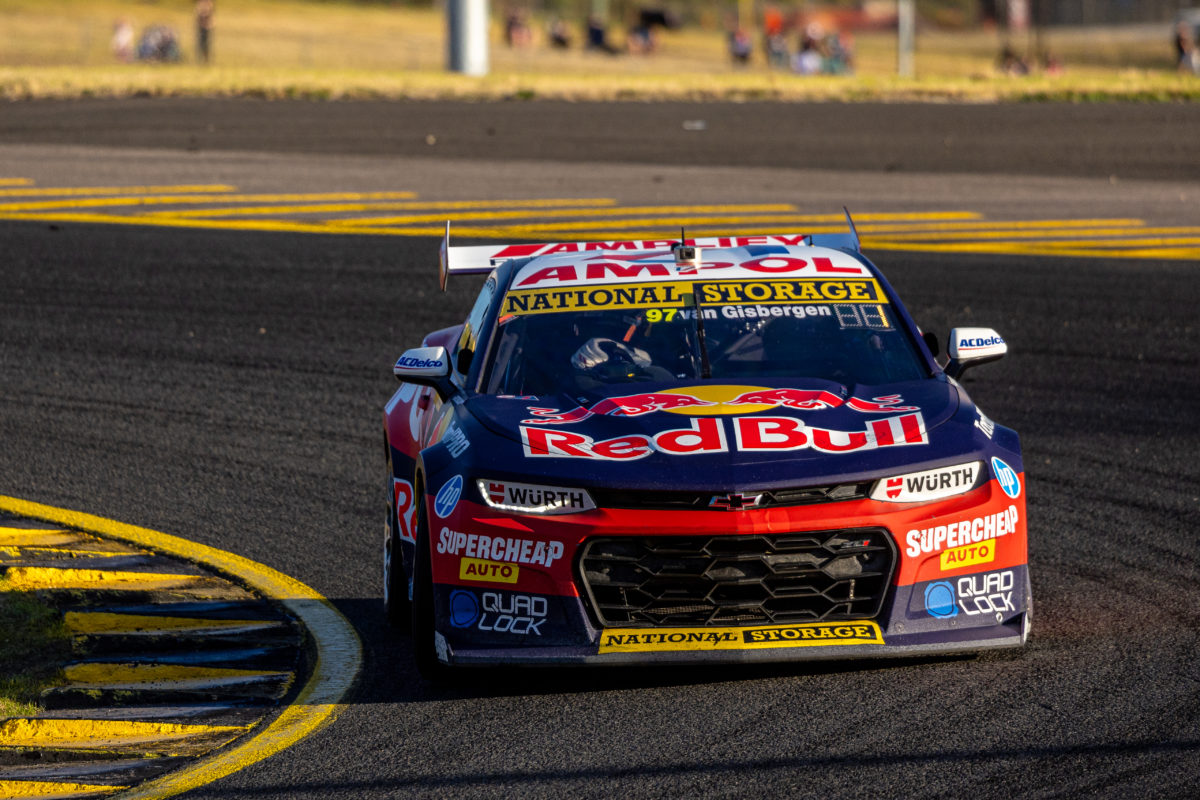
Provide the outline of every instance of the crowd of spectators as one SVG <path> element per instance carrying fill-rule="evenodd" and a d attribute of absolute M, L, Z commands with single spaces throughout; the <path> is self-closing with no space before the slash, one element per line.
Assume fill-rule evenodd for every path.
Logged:
<path fill-rule="evenodd" d="M 854 69 L 853 39 L 823 16 L 806 16 L 804 12 L 793 10 L 785 13 L 777 3 L 765 3 L 758 19 L 728 25 L 727 46 L 730 59 L 737 66 L 754 62 L 755 42 L 751 31 L 760 26 L 763 60 L 772 69 L 788 70 L 799 75 L 850 75 Z M 577 46 L 576 31 L 584 51 L 608 54 L 650 55 L 658 50 L 659 31 L 678 27 L 679 21 L 668 11 L 653 6 L 640 8 L 621 36 L 619 31 L 615 41 L 606 18 L 590 14 L 578 29 L 560 15 L 547 20 L 544 41 L 551 49 L 568 50 Z M 182 59 L 179 37 L 170 26 L 157 24 L 146 27 L 139 38 L 128 19 L 120 19 L 114 25 L 111 48 L 117 61 L 176 62 Z M 1174 66 L 1179 72 L 1200 75 L 1200 13 L 1181 12 L 1173 29 Z M 1000 73 L 1011 76 L 1029 75 L 1036 69 L 1050 76 L 1062 72 L 1062 62 L 1050 53 L 1041 53 L 1034 64 L 1005 42 L 995 64 Z M 536 39 L 527 7 L 513 4 L 504 10 L 503 37 L 507 47 L 518 49 L 532 47 Z M 196 33 L 196 60 L 201 64 L 210 62 L 215 0 L 194 0 Z"/>
<path fill-rule="evenodd" d="M 172 27 L 162 24 L 153 24 L 145 28 L 140 37 L 136 36 L 134 26 L 127 17 L 115 21 L 110 45 L 114 58 L 118 61 L 126 63 L 134 61 L 157 63 L 174 63 L 182 60 L 182 53 L 177 33 Z M 196 60 L 201 63 L 208 63 L 211 56 L 211 47 L 215 9 L 215 0 L 195 0 L 194 5 L 196 32 Z"/>
<path fill-rule="evenodd" d="M 642 8 L 625 31 L 624 41 L 619 44 L 613 39 L 608 22 L 600 16 L 590 14 L 583 23 L 580 33 L 584 50 L 614 55 L 625 53 L 635 55 L 647 55 L 657 51 L 659 30 L 677 27 L 678 22 L 672 14 L 657 8 Z M 516 49 L 530 47 L 534 42 L 534 35 L 527 9 L 515 6 L 504 11 L 504 42 L 508 47 Z M 545 41 L 552 49 L 565 50 L 575 46 L 575 38 L 570 24 L 561 17 L 553 16 L 547 23 Z"/>
<path fill-rule="evenodd" d="M 850 36 L 817 20 L 807 20 L 800 14 L 785 15 L 778 6 L 771 4 L 766 7 L 762 15 L 762 44 L 765 61 L 772 68 L 790 70 L 799 75 L 843 75 L 853 73 L 852 40 Z M 729 50 L 732 61 L 738 65 L 750 63 L 753 51 L 752 38 L 742 26 L 733 25 L 729 34 Z"/>

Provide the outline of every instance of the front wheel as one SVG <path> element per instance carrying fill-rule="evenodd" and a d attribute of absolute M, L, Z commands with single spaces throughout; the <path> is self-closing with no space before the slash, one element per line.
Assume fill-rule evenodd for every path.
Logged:
<path fill-rule="evenodd" d="M 408 630 L 411 624 L 412 613 L 409 598 L 409 588 L 404 569 L 398 528 L 397 511 L 393 485 L 394 475 L 389 457 L 387 468 L 387 489 L 388 501 L 385 519 L 383 563 L 383 601 L 386 618 L 393 627 L 399 630 Z"/>
<path fill-rule="evenodd" d="M 428 681 L 438 683 L 447 682 L 452 676 L 453 670 L 438 658 L 437 643 L 439 636 L 436 631 L 430 541 L 426 516 L 423 488 L 418 486 L 414 493 L 415 511 L 415 556 L 414 561 L 411 627 L 413 640 L 414 659 L 419 673 Z"/>

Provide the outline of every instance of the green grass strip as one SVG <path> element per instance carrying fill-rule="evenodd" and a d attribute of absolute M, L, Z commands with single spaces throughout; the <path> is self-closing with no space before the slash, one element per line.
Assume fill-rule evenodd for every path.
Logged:
<path fill-rule="evenodd" d="M 70 637 L 58 610 L 40 601 L 35 593 L 12 591 L 0 577 L 0 720 L 10 717 L 30 715 L 40 711 L 39 698 L 42 690 L 61 681 L 61 666 L 69 659 L 71 650 Z"/>

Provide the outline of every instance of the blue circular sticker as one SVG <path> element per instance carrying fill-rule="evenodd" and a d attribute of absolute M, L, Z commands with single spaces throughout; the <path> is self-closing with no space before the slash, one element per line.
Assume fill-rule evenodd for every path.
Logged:
<path fill-rule="evenodd" d="M 957 615 L 958 609 L 955 600 L 955 593 L 951 583 L 944 581 L 928 584 L 925 593 L 925 604 L 927 612 L 934 617 L 941 619 L 951 618 Z"/>
<path fill-rule="evenodd" d="M 1021 489 L 1019 479 L 1016 472 L 1001 459 L 994 457 L 991 460 L 993 471 L 1005 494 L 1011 498 L 1016 499 L 1020 494 Z"/>
<path fill-rule="evenodd" d="M 463 479 L 461 475 L 456 475 L 444 484 L 436 496 L 434 510 L 438 517 L 446 518 L 453 512 L 461 496 L 463 487 Z"/>
<path fill-rule="evenodd" d="M 479 603 L 474 593 L 466 590 L 454 590 L 450 596 L 450 622 L 453 627 L 462 628 L 469 627 L 476 621 L 479 611 Z"/>

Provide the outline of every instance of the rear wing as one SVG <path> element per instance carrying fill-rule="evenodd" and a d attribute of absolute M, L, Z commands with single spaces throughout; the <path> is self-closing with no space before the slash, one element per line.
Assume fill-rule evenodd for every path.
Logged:
<path fill-rule="evenodd" d="M 448 220 L 439 253 L 439 285 L 444 292 L 449 275 L 485 274 L 508 260 L 545 255 L 609 251 L 626 253 L 665 250 L 680 243 L 678 239 L 541 243 L 533 244 L 499 244 L 476 246 L 450 246 L 449 241 L 450 224 Z M 851 234 L 783 234 L 689 238 L 683 243 L 699 248 L 719 248 L 789 246 L 816 246 L 858 252 L 860 248 L 856 230 L 847 210 L 846 216 L 850 226 Z"/>

